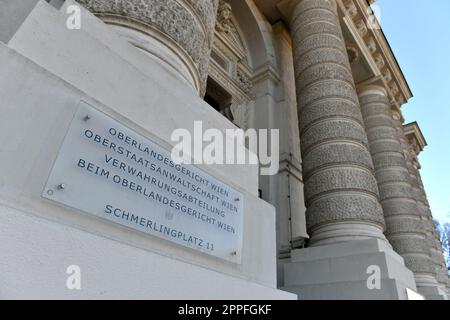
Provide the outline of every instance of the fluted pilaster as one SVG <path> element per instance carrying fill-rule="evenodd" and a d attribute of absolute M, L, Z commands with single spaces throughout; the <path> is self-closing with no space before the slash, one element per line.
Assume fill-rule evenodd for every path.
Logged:
<path fill-rule="evenodd" d="M 414 273 L 418 287 L 425 284 L 437 286 L 434 269 L 431 262 L 424 223 L 417 202 L 417 191 L 411 185 L 411 178 L 407 162 L 404 157 L 403 150 L 397 131 L 397 126 L 392 113 L 386 91 L 380 86 L 370 86 L 360 90 L 359 97 L 366 128 L 380 193 L 380 198 L 386 222 L 386 235 L 393 248 L 404 258 L 406 266 Z"/>
<path fill-rule="evenodd" d="M 383 239 L 384 220 L 381 206 L 378 199 L 378 190 L 373 170 L 373 166 L 368 147 L 367 137 L 364 126 L 343 36 L 338 17 L 336 0 L 301 0 L 291 2 L 291 11 L 290 23 L 293 46 L 299 116 L 304 178 L 307 222 L 311 245 L 321 245 L 360 239 L 377 238 Z"/>
<path fill-rule="evenodd" d="M 126 28 L 141 32 L 157 40 L 175 55 L 189 71 L 193 85 L 202 96 L 205 92 L 210 54 L 214 33 L 219 0 L 76 0 L 82 5 L 109 24 Z M 149 45 L 149 51 L 162 61 L 166 61 L 174 69 L 179 69 L 177 62 L 169 61 L 167 51 L 158 52 L 154 45 Z M 145 42 L 138 38 L 134 44 L 144 50 Z"/>

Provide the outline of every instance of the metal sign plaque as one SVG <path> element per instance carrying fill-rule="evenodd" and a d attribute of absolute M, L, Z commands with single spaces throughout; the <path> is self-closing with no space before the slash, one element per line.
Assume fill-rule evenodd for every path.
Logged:
<path fill-rule="evenodd" d="M 241 263 L 244 197 L 242 193 L 221 182 L 193 165 L 177 165 L 171 159 L 171 152 L 158 145 L 84 102 L 80 102 L 79 108 L 72 121 L 58 155 L 43 193 L 43 197 L 96 216 L 176 243 L 234 263 Z"/>

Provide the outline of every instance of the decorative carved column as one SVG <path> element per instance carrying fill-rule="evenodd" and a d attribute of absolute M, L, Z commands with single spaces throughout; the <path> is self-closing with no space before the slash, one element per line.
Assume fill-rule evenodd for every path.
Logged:
<path fill-rule="evenodd" d="M 396 252 L 402 256 L 406 265 L 414 274 L 419 291 L 423 285 L 437 286 L 435 274 L 430 257 L 424 224 L 417 203 L 417 192 L 411 187 L 411 177 L 397 130 L 401 125 L 398 120 L 394 120 L 386 90 L 379 86 L 369 86 L 359 90 L 359 96 L 362 112 L 366 127 L 370 148 L 375 169 L 380 193 L 380 198 L 386 222 L 386 236 Z"/>
<path fill-rule="evenodd" d="M 299 116 L 305 190 L 305 196 L 308 231 L 311 236 L 310 245 L 315 246 L 357 240 L 376 238 L 386 240 L 383 234 L 384 224 L 383 212 L 381 207 L 365 130 L 337 11 L 336 0 L 301 0 L 290 2 L 290 25 L 293 47 Z"/>
<path fill-rule="evenodd" d="M 436 279 L 440 286 L 442 293 L 446 293 L 446 288 L 449 277 L 448 276 L 448 272 L 442 250 L 442 245 L 434 223 L 432 214 L 424 187 L 420 172 L 420 165 L 417 158 L 419 151 L 417 146 L 413 143 L 409 143 L 406 147 L 409 152 L 409 156 L 412 160 L 410 170 L 411 176 L 417 187 L 417 197 L 418 205 L 423 217 L 426 233 L 427 231 L 427 246 L 429 249 L 432 264 L 436 275 Z"/>
<path fill-rule="evenodd" d="M 188 79 L 201 95 L 205 94 L 211 46 L 214 34 L 218 4 L 219 0 L 76 0 L 82 5 L 107 23 L 116 26 L 141 33 L 149 36 L 157 41 L 161 47 L 151 42 L 149 44 L 140 37 L 130 33 L 129 37 L 133 39 L 133 44 L 148 51 L 162 61 L 167 62 L 170 67 L 178 71 L 181 65 L 188 70 L 190 78 Z"/>
<path fill-rule="evenodd" d="M 423 202 L 416 174 L 416 169 L 414 165 L 414 157 L 411 152 L 411 146 L 404 132 L 401 120 L 401 116 L 397 111 L 393 111 L 393 116 L 395 127 L 397 131 L 397 135 L 401 144 L 404 157 L 406 161 L 406 165 L 409 175 L 409 184 L 411 188 L 411 193 L 416 201 L 419 215 L 422 221 L 422 228 L 425 235 L 425 239 L 424 242 L 427 250 L 428 260 L 428 266 L 429 270 L 428 274 L 422 273 L 419 275 L 415 273 L 418 290 L 429 299 L 441 299 L 446 295 L 439 289 L 439 285 L 436 279 L 437 277 L 435 265 L 431 254 L 430 247 L 434 246 L 431 236 L 430 237 L 432 228 L 428 220 L 427 212 L 423 210 L 422 202 Z"/>

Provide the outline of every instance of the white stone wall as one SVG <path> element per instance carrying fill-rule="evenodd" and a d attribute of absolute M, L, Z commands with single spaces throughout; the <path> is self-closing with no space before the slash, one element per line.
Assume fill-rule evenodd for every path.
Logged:
<path fill-rule="evenodd" d="M 204 126 L 225 129 L 232 126 L 229 122 L 202 101 L 176 74 L 127 43 L 94 17 L 79 30 L 69 31 L 65 26 L 65 15 L 41 0 L 7 45 L 0 42 L 0 60 L 9 62 L 0 65 L 0 142 L 2 146 L 0 160 L 0 256 L 0 298 L 219 298 L 250 299 L 295 298 L 295 296 L 276 290 L 275 217 L 274 208 L 257 197 L 258 168 L 254 166 L 211 166 L 201 167 L 208 173 L 239 190 L 245 194 L 244 239 L 241 265 L 227 263 L 157 238 L 116 225 L 43 199 L 41 195 L 60 146 L 80 100 L 84 100 L 146 137 L 170 149 L 170 133 L 178 127 L 192 128 L 194 120 L 204 120 Z M 73 264 L 82 267 L 82 290 L 77 292 L 66 290 L 66 267 Z"/>
<path fill-rule="evenodd" d="M 202 267 L 131 245 L 68 226 L 41 218 L 34 214 L 30 214 L 0 205 L 0 251 L 2 255 L 0 262 L 0 299 L 176 299 L 292 299 L 293 295 L 250 281 L 231 276 L 207 267 Z M 67 290 L 66 285 L 66 268 L 72 264 L 81 267 L 81 290 Z"/>

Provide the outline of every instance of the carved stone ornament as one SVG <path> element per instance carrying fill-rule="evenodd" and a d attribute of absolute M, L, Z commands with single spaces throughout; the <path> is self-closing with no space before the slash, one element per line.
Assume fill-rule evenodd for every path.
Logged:
<path fill-rule="evenodd" d="M 251 90 L 253 86 L 251 81 L 242 71 L 238 70 L 236 76 L 236 80 L 237 80 L 239 84 L 241 89 L 246 93 L 248 94 Z"/>
<path fill-rule="evenodd" d="M 367 35 L 368 31 L 367 25 L 366 25 L 365 21 L 361 19 L 356 24 L 357 29 L 361 37 L 365 37 Z"/>
<path fill-rule="evenodd" d="M 353 19 L 357 14 L 358 13 L 357 8 L 353 2 L 349 2 L 346 6 L 346 10 L 348 15 Z"/>
<path fill-rule="evenodd" d="M 239 127 L 244 130 L 248 130 L 249 109 L 249 104 L 254 104 L 253 100 L 247 104 L 243 103 L 240 104 L 234 103 L 231 106 L 231 110 L 233 117 L 233 122 Z"/>
<path fill-rule="evenodd" d="M 222 0 L 220 0 L 219 5 L 218 12 L 217 16 L 216 29 L 219 32 L 230 33 L 231 31 L 232 23 L 231 19 L 232 15 L 232 10 L 231 5 L 227 3 Z"/>

